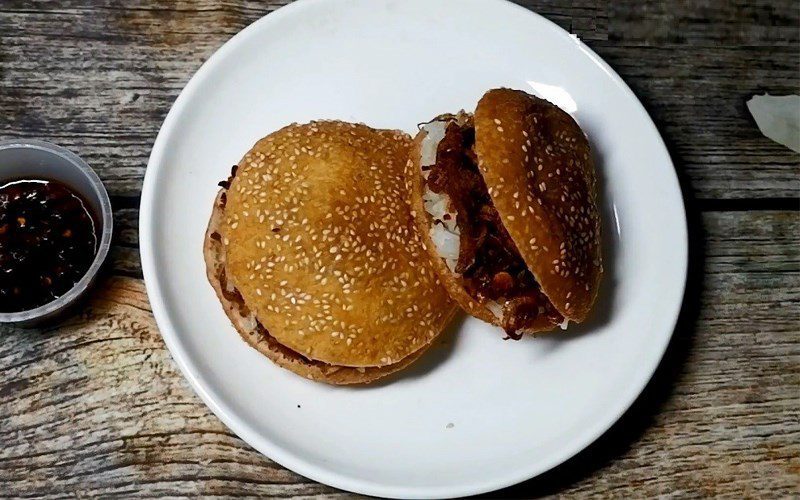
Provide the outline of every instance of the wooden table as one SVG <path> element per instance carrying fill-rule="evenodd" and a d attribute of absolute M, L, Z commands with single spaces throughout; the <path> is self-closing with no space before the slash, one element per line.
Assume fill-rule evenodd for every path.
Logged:
<path fill-rule="evenodd" d="M 762 137 L 746 111 L 745 101 L 753 93 L 800 94 L 800 12 L 794 1 L 706 0 L 665 5 L 595 0 L 526 0 L 521 2 L 581 37 L 622 75 L 651 113 L 670 148 L 686 195 L 691 227 L 691 274 L 683 314 L 665 360 L 643 395 L 618 424 L 585 452 L 549 473 L 495 495 L 526 497 L 554 493 L 627 497 L 657 495 L 787 496 L 800 494 L 800 207 L 800 156 Z M 0 1 L 0 138 L 38 138 L 56 142 L 79 153 L 100 173 L 111 195 L 117 223 L 110 273 L 78 315 L 55 327 L 31 331 L 0 326 L 0 495 L 177 495 L 351 496 L 297 476 L 262 456 L 226 429 L 196 397 L 176 368 L 156 328 L 145 293 L 138 256 L 137 221 L 140 189 L 150 148 L 172 102 L 201 63 L 234 33 L 287 1 L 58 0 Z"/>

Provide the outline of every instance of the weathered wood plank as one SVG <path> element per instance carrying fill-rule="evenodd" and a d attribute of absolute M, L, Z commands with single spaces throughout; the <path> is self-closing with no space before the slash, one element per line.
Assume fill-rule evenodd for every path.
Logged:
<path fill-rule="evenodd" d="M 608 1 L 609 19 L 609 40 L 627 45 L 637 44 L 656 45 L 679 44 L 711 47 L 720 45 L 765 46 L 796 46 L 800 39 L 800 10 L 796 2 L 764 0 L 684 0 L 668 2 L 642 2 L 634 0 Z"/>
<path fill-rule="evenodd" d="M 708 234 L 699 303 L 690 305 L 666 361 L 643 398 L 612 432 L 576 459 L 542 477 L 501 493 L 523 497 L 554 492 L 627 497 L 660 495 L 790 496 L 800 494 L 800 338 L 800 219 L 795 212 L 757 212 L 710 212 L 703 216 L 704 231 Z M 302 478 L 270 462 L 230 433 L 193 394 L 170 359 L 153 322 L 142 281 L 118 276 L 106 282 L 86 308 L 59 328 L 31 331 L 6 328 L 0 331 L 0 490 L 11 495 L 57 495 L 67 493 L 136 496 L 171 495 L 346 495 Z"/>
<path fill-rule="evenodd" d="M 228 432 L 197 399 L 174 368 L 153 323 L 140 277 L 137 200 L 149 151 L 163 117 L 188 78 L 218 46 L 249 23 L 291 0 L 199 0 L 195 1 L 137 0 L 123 4 L 109 0 L 6 0 L 0 4 L 0 138 L 34 137 L 52 140 L 80 153 L 99 171 L 113 197 L 117 227 L 109 267 L 115 276 L 96 292 L 90 306 L 58 328 L 31 332 L 0 328 L 0 493 L 15 495 L 203 495 L 348 496 L 299 477 L 266 460 Z M 548 474 L 502 493 L 522 497 L 548 493 L 651 496 L 662 494 L 748 496 L 800 496 L 800 341 L 800 222 L 797 211 L 713 212 L 704 215 L 706 257 L 692 286 L 700 298 L 690 304 L 665 362 L 644 396 L 618 426 L 585 453 Z M 792 1 L 609 2 L 605 0 L 516 0 L 581 37 L 623 76 L 653 115 L 683 176 L 698 198 L 737 200 L 760 211 L 776 198 L 795 198 L 800 190 L 800 156 L 760 136 L 743 104 L 752 93 L 800 93 L 800 9 Z M 702 203 L 715 211 L 726 204 Z"/>
<path fill-rule="evenodd" d="M 800 93 L 800 44 L 794 47 L 706 47 L 684 46 L 642 47 L 618 47 L 609 42 L 592 45 L 623 77 L 643 102 L 662 133 L 678 170 L 690 181 L 696 196 L 700 198 L 744 198 L 797 197 L 800 192 L 800 155 L 764 137 L 747 111 L 745 102 L 753 95 L 767 92 L 778 95 Z"/>
<path fill-rule="evenodd" d="M 139 1 L 126 3 L 46 0 L 35 5 L 15 0 L 0 4 L 0 138 L 33 137 L 48 139 L 75 150 L 97 169 L 114 196 L 138 196 L 149 152 L 163 117 L 187 80 L 208 56 L 238 30 L 289 0 L 227 2 L 207 0 L 196 2 Z M 800 17 L 792 2 L 724 2 L 680 3 L 671 7 L 630 8 L 598 0 L 577 2 L 520 0 L 520 4 L 538 11 L 581 36 L 618 70 L 653 114 L 674 154 L 679 168 L 686 172 L 699 198 L 741 198 L 794 197 L 800 189 L 800 156 L 762 137 L 744 108 L 744 101 L 755 92 L 800 93 L 800 44 L 779 42 L 799 39 L 792 31 Z"/>

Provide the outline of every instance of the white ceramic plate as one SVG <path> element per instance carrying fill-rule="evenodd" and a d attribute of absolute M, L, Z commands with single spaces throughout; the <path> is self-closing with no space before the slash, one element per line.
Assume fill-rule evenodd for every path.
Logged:
<path fill-rule="evenodd" d="M 687 236 L 682 198 L 670 158 L 653 123 L 631 91 L 605 63 L 576 38 L 543 18 L 502 0 L 302 0 L 261 19 L 228 42 L 192 78 L 169 113 L 154 145 L 143 189 L 140 227 L 143 270 L 155 317 L 172 355 L 200 397 L 231 429 L 259 451 L 302 475 L 346 490 L 388 497 L 437 497 L 473 494 L 498 489 L 540 474 L 580 451 L 608 429 L 633 402 L 656 369 L 670 338 L 682 301 L 687 261 Z M 603 187 L 606 276 L 594 320 L 566 332 L 515 342 L 502 340 L 503 333 L 474 319 L 465 319 L 412 369 L 389 382 L 365 388 L 336 388 L 310 382 L 275 366 L 239 339 L 206 281 L 201 244 L 218 183 L 257 139 L 291 122 L 323 118 L 340 119 L 415 132 L 416 124 L 444 112 L 473 109 L 484 90 L 504 85 L 540 94 L 573 114 L 591 138 Z"/>

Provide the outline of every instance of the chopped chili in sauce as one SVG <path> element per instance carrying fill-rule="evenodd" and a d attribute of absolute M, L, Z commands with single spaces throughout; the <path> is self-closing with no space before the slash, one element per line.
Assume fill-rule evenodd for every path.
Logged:
<path fill-rule="evenodd" d="M 86 273 L 91 266 L 97 251 L 97 239 L 95 219 L 80 196 L 64 184 L 50 180 L 26 179 L 8 182 L 0 187 L 0 312 L 19 312 L 36 308 L 52 301 L 68 292 Z"/>

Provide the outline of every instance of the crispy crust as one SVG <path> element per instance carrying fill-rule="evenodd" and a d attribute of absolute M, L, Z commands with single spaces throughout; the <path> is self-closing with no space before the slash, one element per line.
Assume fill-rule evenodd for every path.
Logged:
<path fill-rule="evenodd" d="M 248 324 L 247 315 L 241 309 L 241 304 L 227 299 L 223 293 L 220 277 L 225 267 L 225 254 L 221 242 L 211 237 L 212 233 L 218 232 L 224 209 L 219 198 L 225 190 L 221 190 L 216 200 L 204 242 L 204 253 L 208 279 L 222 304 L 225 312 L 241 337 L 252 347 L 278 365 L 308 379 L 335 385 L 367 384 L 404 368 L 418 359 L 426 349 L 421 349 L 394 364 L 382 367 L 353 368 L 330 365 L 317 361 L 310 360 L 282 345 L 267 332 L 254 329 Z"/>
<path fill-rule="evenodd" d="M 489 189 L 489 193 L 502 221 L 543 291 L 563 316 L 571 321 L 580 322 L 585 319 L 596 298 L 602 271 L 600 240 L 601 235 L 594 166 L 587 138 L 572 117 L 550 102 L 517 90 L 497 89 L 486 93 L 477 106 L 475 115 L 476 145 L 479 167 Z"/>
<path fill-rule="evenodd" d="M 503 326 L 502 315 L 499 317 L 488 308 L 485 302 L 480 302 L 468 294 L 461 282 L 460 274 L 451 271 L 437 251 L 430 235 L 430 230 L 433 224 L 432 218 L 424 208 L 423 196 L 423 178 L 420 164 L 422 143 L 427 135 L 426 131 L 421 130 L 415 138 L 409 160 L 407 164 L 405 177 L 411 196 L 412 211 L 417 227 L 433 266 L 451 297 L 468 313 L 486 322 L 499 327 Z M 520 332 L 529 334 L 553 330 L 555 326 L 542 317 L 531 326 Z M 453 120 L 462 119 L 468 115 L 462 112 L 457 116 L 448 114 L 439 116 L 434 120 Z"/>
<path fill-rule="evenodd" d="M 398 131 L 376 130 L 363 125 L 327 121 L 286 127 L 260 140 L 239 164 L 227 194 L 226 212 L 220 230 L 226 241 L 227 275 L 258 319 L 277 341 L 310 359 L 337 366 L 365 367 L 393 365 L 426 346 L 444 329 L 455 307 L 426 259 L 411 216 L 402 176 L 411 141 L 409 136 Z"/>

